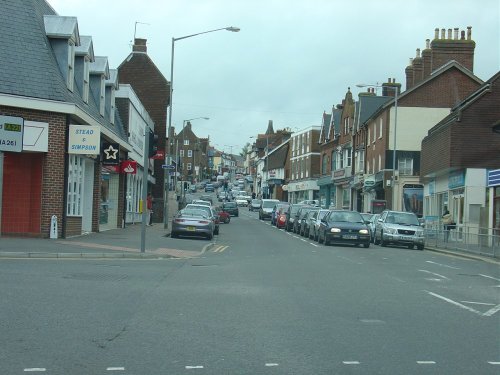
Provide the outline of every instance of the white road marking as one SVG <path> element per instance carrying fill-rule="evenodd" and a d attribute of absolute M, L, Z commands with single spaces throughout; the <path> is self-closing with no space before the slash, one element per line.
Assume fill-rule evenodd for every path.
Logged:
<path fill-rule="evenodd" d="M 301 238 L 296 235 L 293 235 L 293 237 L 298 239 Z"/>
<path fill-rule="evenodd" d="M 437 265 L 444 267 L 451 268 L 451 269 L 455 269 L 459 270 L 460 268 L 455 267 L 439 263 L 431 261 L 427 261 L 425 262 Z"/>
<path fill-rule="evenodd" d="M 301 241 L 306 242 L 308 241 L 304 238 L 301 238 Z"/>
<path fill-rule="evenodd" d="M 417 364 L 436 364 L 436 362 L 434 361 L 416 361 Z"/>
<path fill-rule="evenodd" d="M 483 316 L 491 316 L 497 312 L 500 311 L 500 304 L 496 306 L 484 313 Z"/>
<path fill-rule="evenodd" d="M 461 308 L 477 314 L 479 315 L 483 315 L 482 313 L 476 310 L 448 298 L 432 292 L 426 291 L 424 291 L 431 295 L 435 297 L 443 300 L 449 303 L 459 307 Z"/>
<path fill-rule="evenodd" d="M 265 366 L 268 367 L 272 367 L 279 366 L 279 364 L 277 363 L 266 363 Z"/>
<path fill-rule="evenodd" d="M 440 277 L 440 278 L 449 280 L 450 279 L 445 276 L 441 275 L 440 274 L 431 272 L 427 270 L 418 270 L 419 272 L 423 272 L 427 273 Z"/>
<path fill-rule="evenodd" d="M 498 281 L 500 281 L 500 279 L 490 276 L 482 274 L 479 274 L 479 276 L 480 276 L 491 279 Z"/>
<path fill-rule="evenodd" d="M 443 280 L 442 279 L 432 278 L 425 278 L 425 280 L 431 281 L 435 281 L 439 282 Z"/>
<path fill-rule="evenodd" d="M 197 365 L 199 366 L 185 366 L 186 369 L 202 369 L 205 367 L 203 366 Z"/>
<path fill-rule="evenodd" d="M 125 371 L 125 367 L 109 367 L 105 370 L 110 371 Z"/>
<path fill-rule="evenodd" d="M 358 361 L 343 361 L 343 364 L 350 365 L 357 365 L 361 363 Z"/>
<path fill-rule="evenodd" d="M 491 303 L 474 302 L 470 301 L 459 301 L 462 303 L 467 303 L 471 304 L 484 305 L 495 306 L 495 304 Z"/>
<path fill-rule="evenodd" d="M 499 362 L 493 361 L 488 361 L 489 364 L 496 365 L 500 365 L 500 360 Z"/>
<path fill-rule="evenodd" d="M 315 247 L 318 247 L 318 245 L 314 243 L 310 242 L 308 243 Z"/>
<path fill-rule="evenodd" d="M 26 368 L 25 367 L 24 372 L 45 372 L 46 370 L 46 368 Z"/>

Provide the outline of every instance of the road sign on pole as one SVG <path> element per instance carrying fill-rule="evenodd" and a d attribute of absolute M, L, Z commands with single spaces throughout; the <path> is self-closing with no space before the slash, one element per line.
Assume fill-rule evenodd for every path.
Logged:
<path fill-rule="evenodd" d="M 164 169 L 171 170 L 175 170 L 175 165 L 171 165 L 163 164 L 162 167 Z"/>

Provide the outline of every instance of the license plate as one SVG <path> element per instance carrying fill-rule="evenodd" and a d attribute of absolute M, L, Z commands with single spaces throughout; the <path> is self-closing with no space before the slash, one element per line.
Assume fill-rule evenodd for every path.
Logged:
<path fill-rule="evenodd" d="M 411 241 L 413 240 L 413 237 L 409 236 L 401 236 L 401 238 L 402 240 Z"/>
<path fill-rule="evenodd" d="M 194 231 L 197 229 L 193 226 L 188 226 L 187 229 L 189 231 Z"/>
<path fill-rule="evenodd" d="M 357 235 L 343 235 L 343 237 L 341 238 L 346 239 L 356 239 L 358 238 Z"/>

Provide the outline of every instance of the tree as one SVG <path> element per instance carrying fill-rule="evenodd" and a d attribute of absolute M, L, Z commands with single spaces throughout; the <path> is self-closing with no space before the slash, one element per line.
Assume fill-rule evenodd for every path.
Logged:
<path fill-rule="evenodd" d="M 247 142 L 240 153 L 240 156 L 245 157 L 246 157 L 246 156 L 250 149 L 251 144 L 248 142 Z"/>

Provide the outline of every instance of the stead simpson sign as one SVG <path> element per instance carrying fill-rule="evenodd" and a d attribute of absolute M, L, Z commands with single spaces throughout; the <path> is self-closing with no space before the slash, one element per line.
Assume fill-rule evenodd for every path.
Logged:
<path fill-rule="evenodd" d="M 73 154 L 85 154 L 100 155 L 100 131 L 99 127 L 95 126 L 79 125 L 70 125 L 69 132 L 68 153 Z"/>

